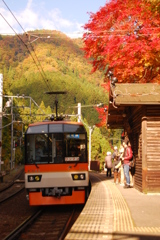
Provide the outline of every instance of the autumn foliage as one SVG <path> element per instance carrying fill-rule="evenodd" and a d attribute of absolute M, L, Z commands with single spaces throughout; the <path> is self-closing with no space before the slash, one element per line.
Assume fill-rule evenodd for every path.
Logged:
<path fill-rule="evenodd" d="M 97 111 L 99 115 L 99 117 L 100 123 L 95 125 L 98 127 L 101 127 L 106 126 L 106 116 L 108 108 L 108 106 L 105 106 L 100 108 L 96 107 L 95 108 Z"/>
<path fill-rule="evenodd" d="M 105 73 L 105 80 L 108 81 L 107 74 L 110 69 L 118 79 L 118 82 L 138 83 L 156 82 L 160 83 L 160 4 L 159 0 L 153 0 L 155 1 L 147 0 L 112 0 L 103 7 L 96 13 L 90 13 L 90 21 L 84 26 L 85 32 L 83 36 L 85 56 L 90 60 L 93 66 L 93 72 L 99 69 Z"/>

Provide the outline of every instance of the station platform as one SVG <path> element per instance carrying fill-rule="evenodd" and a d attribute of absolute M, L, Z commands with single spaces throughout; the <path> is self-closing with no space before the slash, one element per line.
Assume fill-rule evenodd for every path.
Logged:
<path fill-rule="evenodd" d="M 156 240 L 160 239 L 160 194 L 144 194 L 133 188 L 129 188 L 125 189 L 122 185 L 114 184 L 113 178 L 107 178 L 105 174 L 97 173 L 90 171 L 90 178 L 92 185 L 91 193 L 83 210 L 65 238 L 65 240 L 92 239 L 102 240 L 105 239 L 113 239 L 117 240 L 119 239 L 124 240 L 128 239 L 137 240 Z"/>

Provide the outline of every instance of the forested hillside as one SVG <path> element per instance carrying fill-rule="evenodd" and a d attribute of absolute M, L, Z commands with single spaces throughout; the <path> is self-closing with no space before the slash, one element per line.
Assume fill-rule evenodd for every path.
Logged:
<path fill-rule="evenodd" d="M 91 66 L 84 57 L 82 39 L 70 39 L 60 32 L 43 30 L 43 31 L 30 32 L 30 35 L 10 36 L 0 35 L 0 71 L 3 75 L 3 91 L 5 95 L 14 96 L 12 107 L 6 107 L 6 103 L 10 98 L 3 98 L 4 102 L 3 115 L 2 158 L 4 162 L 3 168 L 6 169 L 10 167 L 10 158 L 17 163 L 23 161 L 23 135 L 28 123 L 45 119 L 46 116 L 42 116 L 42 113 L 48 114 L 55 113 L 55 95 L 44 94 L 45 92 L 58 91 L 67 91 L 66 95 L 58 95 L 58 114 L 77 114 L 77 108 L 79 102 L 82 106 L 81 109 L 83 120 L 87 125 L 92 127 L 100 122 L 100 112 L 105 126 L 102 128 L 95 127 L 92 133 L 92 159 L 100 160 L 103 166 L 104 157 L 107 150 L 111 150 L 113 144 L 120 144 L 120 136 L 121 130 L 119 133 L 107 130 L 105 125 L 106 115 L 103 108 L 94 107 L 101 102 L 108 106 L 108 94 L 101 85 L 104 78 L 103 73 L 98 71 L 91 75 Z M 37 104 L 36 106 L 33 103 L 29 106 L 28 96 L 34 100 Z M 13 134 L 10 126 L 14 118 Z M 14 143 L 17 147 L 11 157 L 11 149 L 15 149 Z M 25 97 L 23 98 L 18 98 L 17 95 Z M 35 107 L 39 105 L 39 109 Z"/>
<path fill-rule="evenodd" d="M 39 104 L 43 101 L 46 107 L 50 106 L 53 112 L 54 104 L 54 96 L 49 96 L 43 93 L 45 92 L 52 91 L 67 91 L 67 95 L 58 97 L 59 105 L 59 112 L 71 114 L 73 109 L 75 113 L 78 110 L 70 107 L 75 106 L 80 102 L 82 105 L 93 105 L 101 102 L 108 103 L 108 97 L 101 85 L 103 82 L 103 74 L 99 72 L 91 74 L 91 67 L 83 56 L 83 51 L 81 50 L 82 44 L 81 39 L 73 40 L 67 37 L 62 33 L 54 31 L 47 31 L 43 30 L 43 31 L 30 32 L 30 36 L 22 35 L 18 38 L 17 36 L 0 36 L 0 71 L 4 76 L 4 93 L 7 94 L 20 95 L 25 94 L 26 96 L 30 96 Z M 82 114 L 87 120 L 89 124 L 94 124 L 98 123 L 98 112 L 92 108 L 82 108 Z M 40 36 L 35 42 L 36 36 Z M 51 38 L 47 38 L 48 34 Z"/>

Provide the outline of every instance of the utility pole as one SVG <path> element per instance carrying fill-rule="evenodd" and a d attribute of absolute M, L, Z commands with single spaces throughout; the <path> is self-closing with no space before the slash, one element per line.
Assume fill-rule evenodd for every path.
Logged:
<path fill-rule="evenodd" d="M 78 103 L 78 122 L 81 122 L 81 103 Z"/>
<path fill-rule="evenodd" d="M 83 123 L 89 130 L 89 159 L 88 168 L 90 171 L 91 157 L 91 135 L 93 130 L 91 126 L 89 126 L 85 123 L 84 123 L 81 118 L 81 103 L 78 103 L 78 122 L 81 122 L 82 121 Z M 101 104 L 101 103 L 97 105 L 95 106 L 100 106 Z"/>
<path fill-rule="evenodd" d="M 91 156 L 91 138 L 92 128 L 85 123 L 84 123 L 81 118 L 81 103 L 78 103 L 78 122 L 81 122 L 81 120 L 83 124 L 89 129 L 89 154 L 88 169 L 90 170 Z"/>
<path fill-rule="evenodd" d="M 10 167 L 11 171 L 15 166 L 15 143 L 13 133 L 14 126 L 12 125 L 16 122 L 17 122 L 19 121 L 15 121 L 15 115 L 13 110 L 14 108 L 13 104 L 13 100 L 14 98 L 21 99 L 19 98 L 24 99 L 29 99 L 30 101 L 30 106 L 28 107 L 24 107 L 26 108 L 30 108 L 30 115 L 31 113 L 31 102 L 33 101 L 34 104 L 43 112 L 43 111 L 38 105 L 31 97 L 22 95 L 23 96 L 16 95 L 18 96 L 12 96 L 4 95 L 2 96 L 10 99 L 6 102 L 6 106 L 4 107 L 10 107 L 11 109 L 11 114 L 10 112 L 11 118 L 11 152 Z M 23 125 L 22 123 L 22 127 L 23 129 Z M 23 130 L 22 131 L 23 133 Z M 23 138 L 23 135 L 22 136 Z"/>
<path fill-rule="evenodd" d="M 3 76 L 4 75 L 0 74 L 0 170 L 1 172 L 2 157 L 2 121 L 3 107 Z"/>
<path fill-rule="evenodd" d="M 89 125 L 89 169 L 90 171 L 91 158 L 91 139 L 92 129 Z"/>

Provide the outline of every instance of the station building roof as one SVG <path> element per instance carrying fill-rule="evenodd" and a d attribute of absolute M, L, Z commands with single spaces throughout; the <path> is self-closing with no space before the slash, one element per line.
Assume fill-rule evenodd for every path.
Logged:
<path fill-rule="evenodd" d="M 107 125 L 108 127 L 117 128 L 122 128 L 124 125 L 124 121 L 125 115 L 127 111 L 127 108 L 136 106 L 149 105 L 160 105 L 160 84 L 156 83 L 124 83 L 126 84 L 120 83 L 116 83 L 115 85 L 111 85 L 109 96 L 109 104 L 107 118 Z"/>

